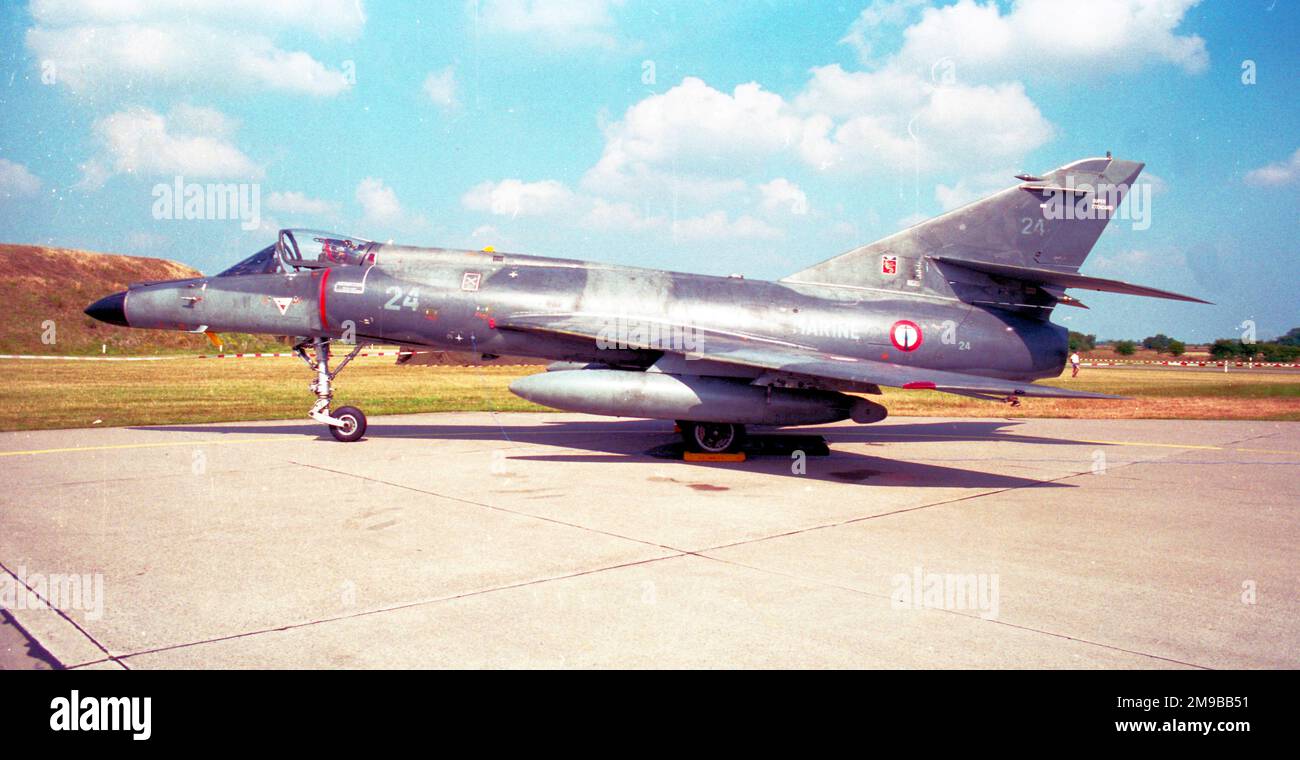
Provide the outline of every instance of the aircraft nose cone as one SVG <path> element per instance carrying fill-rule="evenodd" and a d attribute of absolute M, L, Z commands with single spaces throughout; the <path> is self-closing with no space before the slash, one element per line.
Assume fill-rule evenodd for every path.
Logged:
<path fill-rule="evenodd" d="M 129 327 L 124 310 L 126 292 L 122 291 L 102 298 L 88 306 L 84 311 L 84 313 L 98 320 L 106 323 L 125 327 Z"/>

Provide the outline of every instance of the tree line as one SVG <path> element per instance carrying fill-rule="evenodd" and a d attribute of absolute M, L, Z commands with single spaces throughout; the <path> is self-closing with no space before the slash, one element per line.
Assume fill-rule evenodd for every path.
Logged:
<path fill-rule="evenodd" d="M 1215 340 L 1209 347 L 1210 356 L 1217 360 L 1233 360 L 1288 363 L 1300 360 L 1300 327 L 1295 327 L 1274 341 L 1247 341 L 1224 338 Z M 1138 346 L 1173 357 L 1182 356 L 1186 351 L 1186 343 L 1160 333 L 1140 341 L 1118 340 L 1107 342 L 1117 355 L 1130 356 L 1136 353 Z M 1095 335 L 1069 331 L 1069 347 L 1071 351 L 1087 352 L 1096 348 L 1098 343 Z"/>

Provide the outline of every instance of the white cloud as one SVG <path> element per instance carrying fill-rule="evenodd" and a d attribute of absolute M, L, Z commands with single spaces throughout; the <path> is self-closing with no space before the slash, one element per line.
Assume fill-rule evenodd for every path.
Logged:
<path fill-rule="evenodd" d="M 486 181 L 472 188 L 462 196 L 462 204 L 468 209 L 506 216 L 529 216 L 544 215 L 569 207 L 574 199 L 573 193 L 562 183 L 552 180 L 527 182 L 517 179 L 505 179 L 498 182 Z"/>
<path fill-rule="evenodd" d="M 312 198 L 298 191 L 281 192 L 271 192 L 266 197 L 265 202 L 266 210 L 299 216 L 327 216 L 339 213 L 339 204 L 327 200 Z"/>
<path fill-rule="evenodd" d="M 701 216 L 674 220 L 670 228 L 675 239 L 682 240 L 762 239 L 773 240 L 782 238 L 785 234 L 782 230 L 749 215 L 742 215 L 732 221 L 724 211 L 715 211 Z"/>
<path fill-rule="evenodd" d="M 455 105 L 456 84 L 454 67 L 449 66 L 437 72 L 430 72 L 423 82 L 423 90 L 432 102 L 444 108 L 449 108 Z"/>
<path fill-rule="evenodd" d="M 93 132 L 100 149 L 83 167 L 84 174 L 81 186 L 94 190 L 116 173 L 147 176 L 180 175 L 190 179 L 230 178 L 245 181 L 260 180 L 263 170 L 227 140 L 234 124 L 217 111 L 182 106 L 166 117 L 151 110 L 139 107 L 116 112 L 95 122 Z"/>
<path fill-rule="evenodd" d="M 489 247 L 495 251 L 506 251 L 519 250 L 527 247 L 527 244 L 521 245 L 508 234 L 503 232 L 493 225 L 480 225 L 471 232 L 468 237 L 463 238 L 462 247 L 473 250 L 485 250 Z"/>
<path fill-rule="evenodd" d="M 862 10 L 840 42 L 854 47 L 863 61 L 867 62 L 873 57 L 874 47 L 885 29 L 899 25 L 909 17 L 911 10 L 924 4 L 924 0 L 876 0 Z"/>
<path fill-rule="evenodd" d="M 667 220 L 662 216 L 649 216 L 629 202 L 611 202 L 598 198 L 590 200 L 590 209 L 580 218 L 579 225 L 587 229 L 633 232 L 641 232 L 665 227 Z"/>
<path fill-rule="evenodd" d="M 351 86 L 346 75 L 303 52 L 280 49 L 271 36 L 280 31 L 312 33 L 323 38 L 356 36 L 364 23 L 358 4 L 344 0 L 294 0 L 279 4 L 250 0 L 186 2 L 171 0 L 148 4 L 137 2 L 110 3 L 99 0 L 36 0 L 31 8 L 36 24 L 26 32 L 26 45 L 40 62 L 52 64 L 57 82 L 80 94 L 133 90 L 149 84 L 188 92 L 211 86 L 227 90 L 267 89 L 321 96 L 336 95 Z"/>
<path fill-rule="evenodd" d="M 193 134 L 203 134 L 213 137 L 230 138 L 239 127 L 238 121 L 213 108 L 196 106 L 183 102 L 170 110 L 168 118 L 171 127 L 176 131 Z"/>
<path fill-rule="evenodd" d="M 929 72 L 937 62 L 952 61 L 958 78 L 1021 75 L 1048 75 L 1077 77 L 1101 71 L 1135 70 L 1153 61 L 1176 65 L 1193 74 L 1206 70 L 1209 57 L 1202 37 L 1177 32 L 1187 11 L 1200 0 L 1091 0 L 1087 2 L 1059 2 L 1055 0 L 1017 0 L 1005 13 L 994 3 L 981 4 L 972 0 L 963 0 L 941 8 L 925 8 L 917 22 L 904 31 L 904 45 L 897 55 L 897 62 L 905 68 Z"/>
<path fill-rule="evenodd" d="M 592 47 L 613 48 L 616 44 L 615 24 L 611 12 L 612 8 L 622 5 L 622 0 L 482 0 L 469 0 L 470 11 L 476 15 L 475 21 L 489 32 L 504 33 L 526 38 L 538 46 L 552 46 L 564 48 Z"/>
<path fill-rule="evenodd" d="M 1027 155 L 1052 139 L 1056 131 L 1015 77 L 1130 69 L 1154 62 L 1171 63 L 1193 73 L 1204 69 L 1207 60 L 1202 39 L 1176 31 L 1195 0 L 1098 0 L 1085 6 L 1018 0 L 1004 10 L 997 4 L 963 0 L 941 8 L 922 8 L 918 0 L 884 0 L 870 4 L 840 41 L 855 47 L 872 66 L 866 71 L 847 71 L 838 64 L 812 68 L 804 88 L 786 97 L 751 81 L 724 92 L 695 77 L 632 104 L 619 119 L 603 125 L 605 144 L 600 157 L 578 182 L 585 195 L 564 193 L 566 210 L 579 209 L 581 225 L 601 229 L 648 229 L 662 222 L 645 208 L 673 209 L 670 229 L 678 239 L 777 238 L 784 233 L 753 214 L 807 210 L 807 194 L 790 178 L 800 165 L 828 174 L 893 176 L 914 172 L 965 177 L 954 185 L 935 184 L 935 198 L 948 209 L 1008 186 Z M 485 183 L 465 194 L 464 205 L 501 214 L 528 213 L 522 188 Z M 489 11 L 519 16 L 503 27 L 542 29 L 539 19 L 523 20 L 544 4 L 521 1 L 493 3 Z M 897 32 L 895 50 L 881 50 L 884 31 Z M 757 177 L 772 177 L 776 168 L 786 175 L 760 184 Z"/>
<path fill-rule="evenodd" d="M 974 86 L 961 84 L 934 87 L 916 75 L 890 69 L 874 72 L 845 72 L 838 64 L 814 69 L 807 85 L 791 102 L 752 83 L 741 85 L 730 94 L 713 89 L 697 78 L 688 78 L 663 94 L 651 95 L 629 108 L 624 117 L 606 128 L 606 144 L 600 160 L 583 176 L 582 187 L 597 193 L 640 197 L 650 193 L 676 192 L 682 187 L 722 188 L 713 198 L 741 190 L 738 180 L 716 176 L 724 172 L 747 171 L 775 158 L 795 158 L 821 171 L 861 174 L 1011 164 L 1052 137 L 1053 129 L 1018 83 Z"/>
<path fill-rule="evenodd" d="M 1051 139 L 1056 131 L 1014 76 L 1065 73 L 1076 79 L 1082 73 L 1132 69 L 1157 60 L 1197 73 L 1208 64 L 1203 39 L 1177 31 L 1194 0 L 1105 0 L 1068 4 L 1044 0 L 1019 0 L 1004 12 L 997 4 L 962 0 L 941 8 L 924 8 L 913 0 L 881 0 L 864 9 L 843 40 L 873 60 L 873 70 L 849 72 L 837 64 L 813 68 L 806 86 L 788 100 L 751 82 L 726 93 L 690 76 L 664 93 L 652 95 L 631 106 L 621 119 L 607 126 L 602 157 L 582 178 L 582 187 L 595 193 L 631 197 L 668 191 L 669 180 L 682 179 L 706 188 L 766 161 L 795 158 L 821 171 L 856 174 L 946 170 L 983 171 L 1015 164 Z M 890 55 L 878 55 L 880 31 L 900 27 L 901 47 Z"/>
<path fill-rule="evenodd" d="M 737 165 L 753 164 L 798 142 L 803 129 L 803 120 L 788 110 L 784 99 L 754 83 L 740 85 L 730 94 L 714 89 L 696 77 L 687 77 L 678 85 L 661 94 L 651 95 L 629 108 L 622 119 L 606 127 L 606 143 L 600 160 L 583 176 L 582 186 L 595 192 L 628 195 L 642 195 L 651 188 L 672 190 L 674 180 L 678 188 L 718 190 L 717 180 L 708 176 L 708 171 L 734 170 Z M 685 175 L 678 173 L 677 166 L 691 167 Z M 732 183 L 725 190 L 738 189 Z"/>
<path fill-rule="evenodd" d="M 28 170 L 26 166 L 0 157 L 0 198 L 7 198 L 29 197 L 37 194 L 41 187 L 41 181 Z"/>
<path fill-rule="evenodd" d="M 368 224 L 395 225 L 401 224 L 406 216 L 406 212 L 398 200 L 395 191 L 385 185 L 381 179 L 368 176 L 359 183 L 355 193 L 355 198 L 362 208 L 364 221 Z"/>
<path fill-rule="evenodd" d="M 652 213 L 646 206 L 574 192 L 562 183 L 552 180 L 525 182 L 514 178 L 498 182 L 487 181 L 473 187 L 462 196 L 462 205 L 468 209 L 509 217 L 548 216 L 580 228 L 599 231 L 640 232 L 668 229 L 677 240 L 758 239 L 777 239 L 785 236 L 782 230 L 745 213 L 732 220 L 725 211 L 720 210 L 670 221 L 665 213 Z M 787 206 L 803 192 L 781 178 L 769 184 L 768 194 L 774 198 L 782 196 Z M 480 229 L 496 234 L 496 228 L 485 227 Z"/>
<path fill-rule="evenodd" d="M 1300 177 L 1300 148 L 1287 159 L 1252 170 L 1246 174 L 1244 180 L 1247 184 L 1257 186 L 1277 186 L 1291 183 Z"/>
<path fill-rule="evenodd" d="M 820 114 L 846 119 L 867 114 L 903 112 L 918 108 L 925 103 L 927 90 L 934 89 L 914 74 L 893 68 L 887 68 L 876 71 L 847 72 L 838 63 L 812 68 L 810 79 L 793 100 L 797 110 L 802 113 Z"/>
<path fill-rule="evenodd" d="M 924 171 L 959 166 L 989 167 L 1013 162 L 1049 140 L 1054 130 L 1018 82 L 975 86 L 959 83 L 935 86 L 920 77 L 892 67 L 872 72 L 847 72 L 837 64 L 814 69 L 809 83 L 795 99 L 796 107 L 810 114 L 800 148 L 805 160 L 822 170 L 853 171 L 920 169 Z"/>
<path fill-rule="evenodd" d="M 761 197 L 761 206 L 768 211 L 781 211 L 788 212 L 794 215 L 806 215 L 808 211 L 808 202 L 806 194 L 798 185 L 784 178 L 777 178 L 769 182 L 758 186 Z"/>
<path fill-rule="evenodd" d="M 935 186 L 935 197 L 943 211 L 949 211 L 1007 188 L 1018 182 L 1014 177 L 1019 171 L 1005 167 L 1005 169 L 990 171 L 962 177 L 953 185 L 939 184 Z"/>

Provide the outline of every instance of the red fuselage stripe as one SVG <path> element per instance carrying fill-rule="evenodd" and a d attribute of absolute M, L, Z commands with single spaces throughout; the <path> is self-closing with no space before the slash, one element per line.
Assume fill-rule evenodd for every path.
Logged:
<path fill-rule="evenodd" d="M 318 300 L 319 302 L 319 311 L 322 330 L 328 329 L 328 323 L 326 305 L 326 286 L 331 270 L 324 268 L 321 280 Z"/>

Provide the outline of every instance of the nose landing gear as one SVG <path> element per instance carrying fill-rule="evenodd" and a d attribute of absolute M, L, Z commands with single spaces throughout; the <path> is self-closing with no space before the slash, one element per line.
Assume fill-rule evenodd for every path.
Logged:
<path fill-rule="evenodd" d="M 333 394 L 333 380 L 361 350 L 362 344 L 355 345 L 350 353 L 331 371 L 329 367 L 330 340 L 321 337 L 309 341 L 305 340 L 294 346 L 294 352 L 316 375 L 308 387 L 318 399 L 309 412 L 309 417 L 327 425 L 333 438 L 343 442 L 353 442 L 361 439 L 366 432 L 367 422 L 365 415 L 359 409 L 349 406 L 340 407 L 331 414 L 331 406 Z M 314 357 L 307 353 L 307 346 L 312 346 Z"/>

